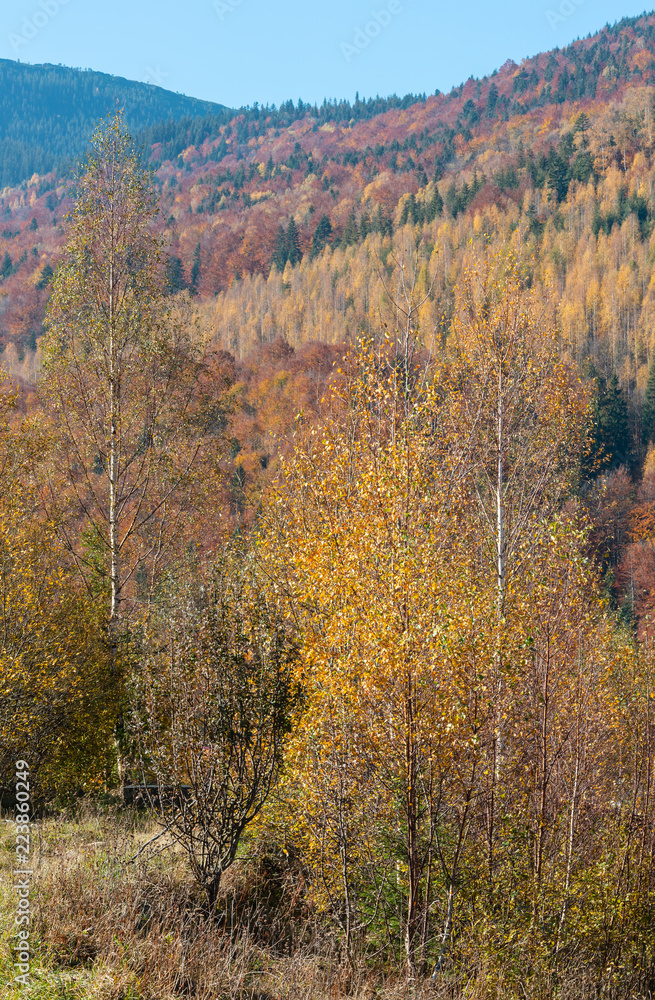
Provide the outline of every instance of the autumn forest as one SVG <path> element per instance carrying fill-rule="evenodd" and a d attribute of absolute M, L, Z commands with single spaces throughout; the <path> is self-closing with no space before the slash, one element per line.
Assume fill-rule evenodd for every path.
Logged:
<path fill-rule="evenodd" d="M 651 996 L 655 983 L 655 14 L 648 14 L 436 95 L 231 109 L 135 92 L 87 131 L 79 165 L 65 164 L 61 151 L 82 140 L 79 122 L 39 130 L 38 158 L 6 108 L 0 115 L 0 222 L 0 782 L 4 879 L 14 865 L 13 798 L 28 784 L 32 849 L 29 982 L 13 983 L 10 883 L 0 885 L 0 961 L 10 996 L 126 999 L 327 997 L 626 998 Z M 93 80 L 44 67 L 42 75 L 2 65 L 27 121 L 36 98 L 67 79 L 90 116 Z"/>

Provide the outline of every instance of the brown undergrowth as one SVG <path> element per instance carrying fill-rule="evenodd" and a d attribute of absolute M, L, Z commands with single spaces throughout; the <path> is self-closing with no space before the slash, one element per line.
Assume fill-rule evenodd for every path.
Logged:
<path fill-rule="evenodd" d="M 173 849 L 134 856 L 154 832 L 145 816 L 122 811 L 103 813 L 86 807 L 74 816 L 51 818 L 40 823 L 35 841 L 32 898 L 32 942 L 35 950 L 30 987 L 26 990 L 11 987 L 8 947 L 12 918 L 10 892 L 3 893 L 1 916 L 5 933 L 0 968 L 5 986 L 0 996 L 37 998 L 92 997 L 102 1000 L 169 1000 L 192 997 L 196 1000 L 268 1000 L 300 997 L 373 996 L 368 974 L 344 973 L 333 941 L 302 901 L 302 883 L 274 857 L 261 850 L 240 860 L 226 876 L 215 912 L 208 914 L 203 895 L 190 883 L 181 855 Z M 9 877 L 11 843 L 4 829 L 3 869 Z"/>
<path fill-rule="evenodd" d="M 191 884 L 181 852 L 162 850 L 161 839 L 135 857 L 156 831 L 146 815 L 113 809 L 106 811 L 86 806 L 72 814 L 60 814 L 35 825 L 31 903 L 33 960 L 29 987 L 12 986 L 9 946 L 13 921 L 11 888 L 12 848 L 10 826 L 3 823 L 0 838 L 0 925 L 0 997 L 9 1000 L 214 1000 L 332 1000 L 345 996 L 358 1000 L 519 1000 L 583 1000 L 598 994 L 584 965 L 572 960 L 568 976 L 532 975 L 529 986 L 497 960 L 491 960 L 483 939 L 463 947 L 471 961 L 439 978 L 408 982 L 401 969 L 379 956 L 374 962 L 356 954 L 345 962 L 331 924 L 307 903 L 301 867 L 283 853 L 261 844 L 248 844 L 243 856 L 226 875 L 215 912 L 208 914 L 204 896 Z M 606 996 L 619 996 L 610 988 Z"/>

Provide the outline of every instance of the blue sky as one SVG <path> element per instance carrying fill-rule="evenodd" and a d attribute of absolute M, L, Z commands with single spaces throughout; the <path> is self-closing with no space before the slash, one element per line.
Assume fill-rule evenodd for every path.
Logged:
<path fill-rule="evenodd" d="M 32 63 L 48 62 L 103 71 L 227 105 L 279 103 L 289 98 L 320 102 L 325 97 L 367 96 L 444 91 L 471 76 L 484 76 L 510 57 L 516 61 L 581 37 L 623 17 L 641 13 L 644 7 L 628 0 L 533 0 L 526 2 L 395 0 L 372 3 L 368 0 L 283 0 L 184 0 L 12 0 L 0 9 L 0 56 Z"/>

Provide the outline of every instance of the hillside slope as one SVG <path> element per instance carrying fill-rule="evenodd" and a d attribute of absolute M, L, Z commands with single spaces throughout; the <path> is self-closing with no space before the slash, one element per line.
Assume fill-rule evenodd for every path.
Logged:
<path fill-rule="evenodd" d="M 190 286 L 223 346 L 241 355 L 280 335 L 297 344 L 316 339 L 334 343 L 352 338 L 358 330 L 379 328 L 383 298 L 379 271 L 381 258 L 393 282 L 392 249 L 419 240 L 424 268 L 437 279 L 420 321 L 426 338 L 447 333 L 451 293 L 471 239 L 513 240 L 534 258 L 535 278 L 553 285 L 559 319 L 573 355 L 579 358 L 589 352 L 618 370 L 629 393 L 642 392 L 651 348 L 651 241 L 653 210 L 655 15 L 623 21 L 565 49 L 539 55 L 519 66 L 509 63 L 483 81 L 472 79 L 446 96 L 313 107 L 289 102 L 279 109 L 257 108 L 149 127 L 151 158 L 161 190 L 162 222 L 170 241 L 172 291 Z M 0 326 L 3 344 L 14 345 L 10 366 L 27 365 L 40 332 L 49 271 L 61 239 L 60 222 L 68 202 L 65 187 L 50 174 L 4 192 L 0 206 Z"/>
<path fill-rule="evenodd" d="M 595 533 L 593 543 L 617 604 L 625 604 L 627 619 L 643 626 L 655 609 L 655 44 L 655 14 L 609 26 L 591 37 L 515 65 L 509 62 L 485 80 L 470 79 L 447 95 L 309 106 L 302 104 L 219 112 L 151 126 L 144 132 L 161 197 L 161 225 L 168 238 L 170 292 L 186 288 L 196 295 L 203 326 L 228 353 L 244 405 L 234 422 L 233 460 L 239 489 L 269 475 L 280 447 L 299 413 L 317 410 L 332 361 L 362 331 L 375 335 L 398 322 L 393 300 L 402 295 L 403 263 L 416 275 L 416 297 L 427 297 L 412 323 L 429 349 L 448 340 L 455 284 L 484 247 L 515 250 L 532 284 L 542 289 L 561 335 L 561 354 L 591 381 L 603 472 L 586 494 Z M 29 384 L 35 382 L 39 360 L 38 345 L 50 279 L 63 235 L 62 217 L 71 202 L 65 185 L 53 172 L 4 190 L 0 199 L 0 343 L 6 368 Z M 643 404 L 650 384 L 650 409 Z"/>
<path fill-rule="evenodd" d="M 82 154 L 95 123 L 119 106 L 123 107 L 131 130 L 138 131 L 164 119 L 192 118 L 222 111 L 222 106 L 176 94 L 155 86 L 139 83 L 97 72 L 76 70 L 54 65 L 30 65 L 2 59 L 0 63 L 0 187 L 18 183 L 36 172 L 47 173 L 62 163 Z"/>

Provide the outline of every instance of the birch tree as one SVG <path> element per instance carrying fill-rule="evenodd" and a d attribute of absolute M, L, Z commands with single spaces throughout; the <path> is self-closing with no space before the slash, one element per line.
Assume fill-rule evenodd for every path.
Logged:
<path fill-rule="evenodd" d="M 260 547 L 273 579 L 286 566 L 289 578 L 277 584 L 285 590 L 291 619 L 300 627 L 307 712 L 295 735 L 296 774 L 303 788 L 301 812 L 309 826 L 321 878 L 334 901 L 340 889 L 346 949 L 384 902 L 395 877 L 403 896 L 403 949 L 410 974 L 425 963 L 437 830 L 443 811 L 441 788 L 455 756 L 476 741 L 476 725 L 463 705 L 470 661 L 482 630 L 477 620 L 465 639 L 451 637 L 450 572 L 466 562 L 466 533 L 448 463 L 441 464 L 441 366 L 424 379 L 422 368 L 406 369 L 404 356 L 389 343 L 378 348 L 367 342 L 346 360 L 343 383 L 333 396 L 326 421 L 299 440 L 276 498 L 270 498 L 262 519 L 268 535 Z M 391 850 L 376 857 L 375 904 L 368 898 L 361 872 L 371 867 L 372 842 L 366 827 L 386 826 Z M 460 573 L 453 587 L 462 597 L 467 590 Z M 457 850 L 450 866 L 456 875 L 462 852 Z M 332 719 L 346 716 L 349 726 L 333 726 Z M 354 848 L 352 830 L 364 831 Z M 466 839 L 468 820 L 464 819 L 461 840 Z M 484 599 L 478 601 L 480 618 L 484 616 Z"/>
<path fill-rule="evenodd" d="M 41 397 L 54 426 L 57 443 L 49 478 L 49 504 L 66 545 L 88 586 L 107 593 L 111 628 L 115 631 L 138 597 L 150 595 L 175 544 L 184 538 L 194 490 L 201 483 L 201 467 L 221 422 L 222 399 L 211 389 L 208 356 L 193 332 L 192 317 L 184 306 L 169 307 L 164 275 L 164 242 L 156 228 L 158 210 L 156 192 L 150 173 L 140 165 L 120 114 L 99 126 L 93 136 L 91 154 L 78 179 L 75 207 L 68 218 L 64 253 L 55 274 L 47 316 L 47 335 Z"/>
<path fill-rule="evenodd" d="M 557 512 L 574 480 L 585 435 L 588 401 L 579 378 L 559 356 L 558 331 L 549 317 L 543 297 L 527 287 L 518 258 L 504 252 L 488 252 L 466 269 L 456 292 L 451 348 L 453 356 L 449 394 L 450 442 L 462 466 L 466 468 L 466 487 L 482 565 L 495 583 L 496 599 L 495 651 L 491 668 L 495 720 L 490 748 L 488 826 L 489 878 L 493 878 L 496 798 L 504 750 L 504 719 L 508 711 L 503 703 L 512 629 L 512 604 L 523 591 L 522 578 L 532 551 L 530 542 L 538 522 Z"/>
<path fill-rule="evenodd" d="M 558 510 L 575 476 L 586 429 L 587 398 L 579 376 L 560 358 L 557 328 L 549 317 L 543 297 L 528 288 L 517 259 L 505 253 L 491 253 L 466 270 L 457 289 L 451 344 L 455 359 L 450 407 L 452 439 L 467 451 L 470 494 L 475 504 L 497 586 L 498 614 L 502 617 L 509 582 L 523 569 L 518 553 L 536 515 L 546 516 Z"/>
<path fill-rule="evenodd" d="M 553 351 L 557 333 L 545 323 L 511 259 L 485 263 L 459 291 L 455 344 L 426 367 L 411 357 L 411 328 L 395 347 L 369 344 L 348 358 L 321 424 L 300 433 L 277 492 L 265 506 L 266 543 L 274 554 L 270 574 L 287 596 L 289 612 L 301 634 L 309 711 L 298 730 L 295 773 L 303 789 L 303 811 L 324 872 L 330 867 L 333 898 L 341 882 L 346 943 L 370 919 L 370 900 L 357 887 L 362 860 L 352 848 L 353 829 L 383 825 L 396 850 L 404 901 L 403 942 L 407 969 L 412 975 L 425 966 L 431 925 L 443 909 L 437 968 L 446 960 L 464 867 L 478 862 L 467 855 L 472 824 L 486 835 L 489 883 L 498 880 L 498 783 L 511 792 L 526 655 L 532 641 L 524 626 L 533 594 L 526 592 L 525 570 L 538 543 L 553 533 L 547 528 L 571 481 L 586 403 L 579 384 Z M 548 795 L 550 746 L 536 770 Z M 379 856 L 378 870 L 393 872 L 393 858 Z M 346 716 L 348 729 L 332 726 L 332 719 Z M 333 843 L 331 865 L 325 851 Z"/>

